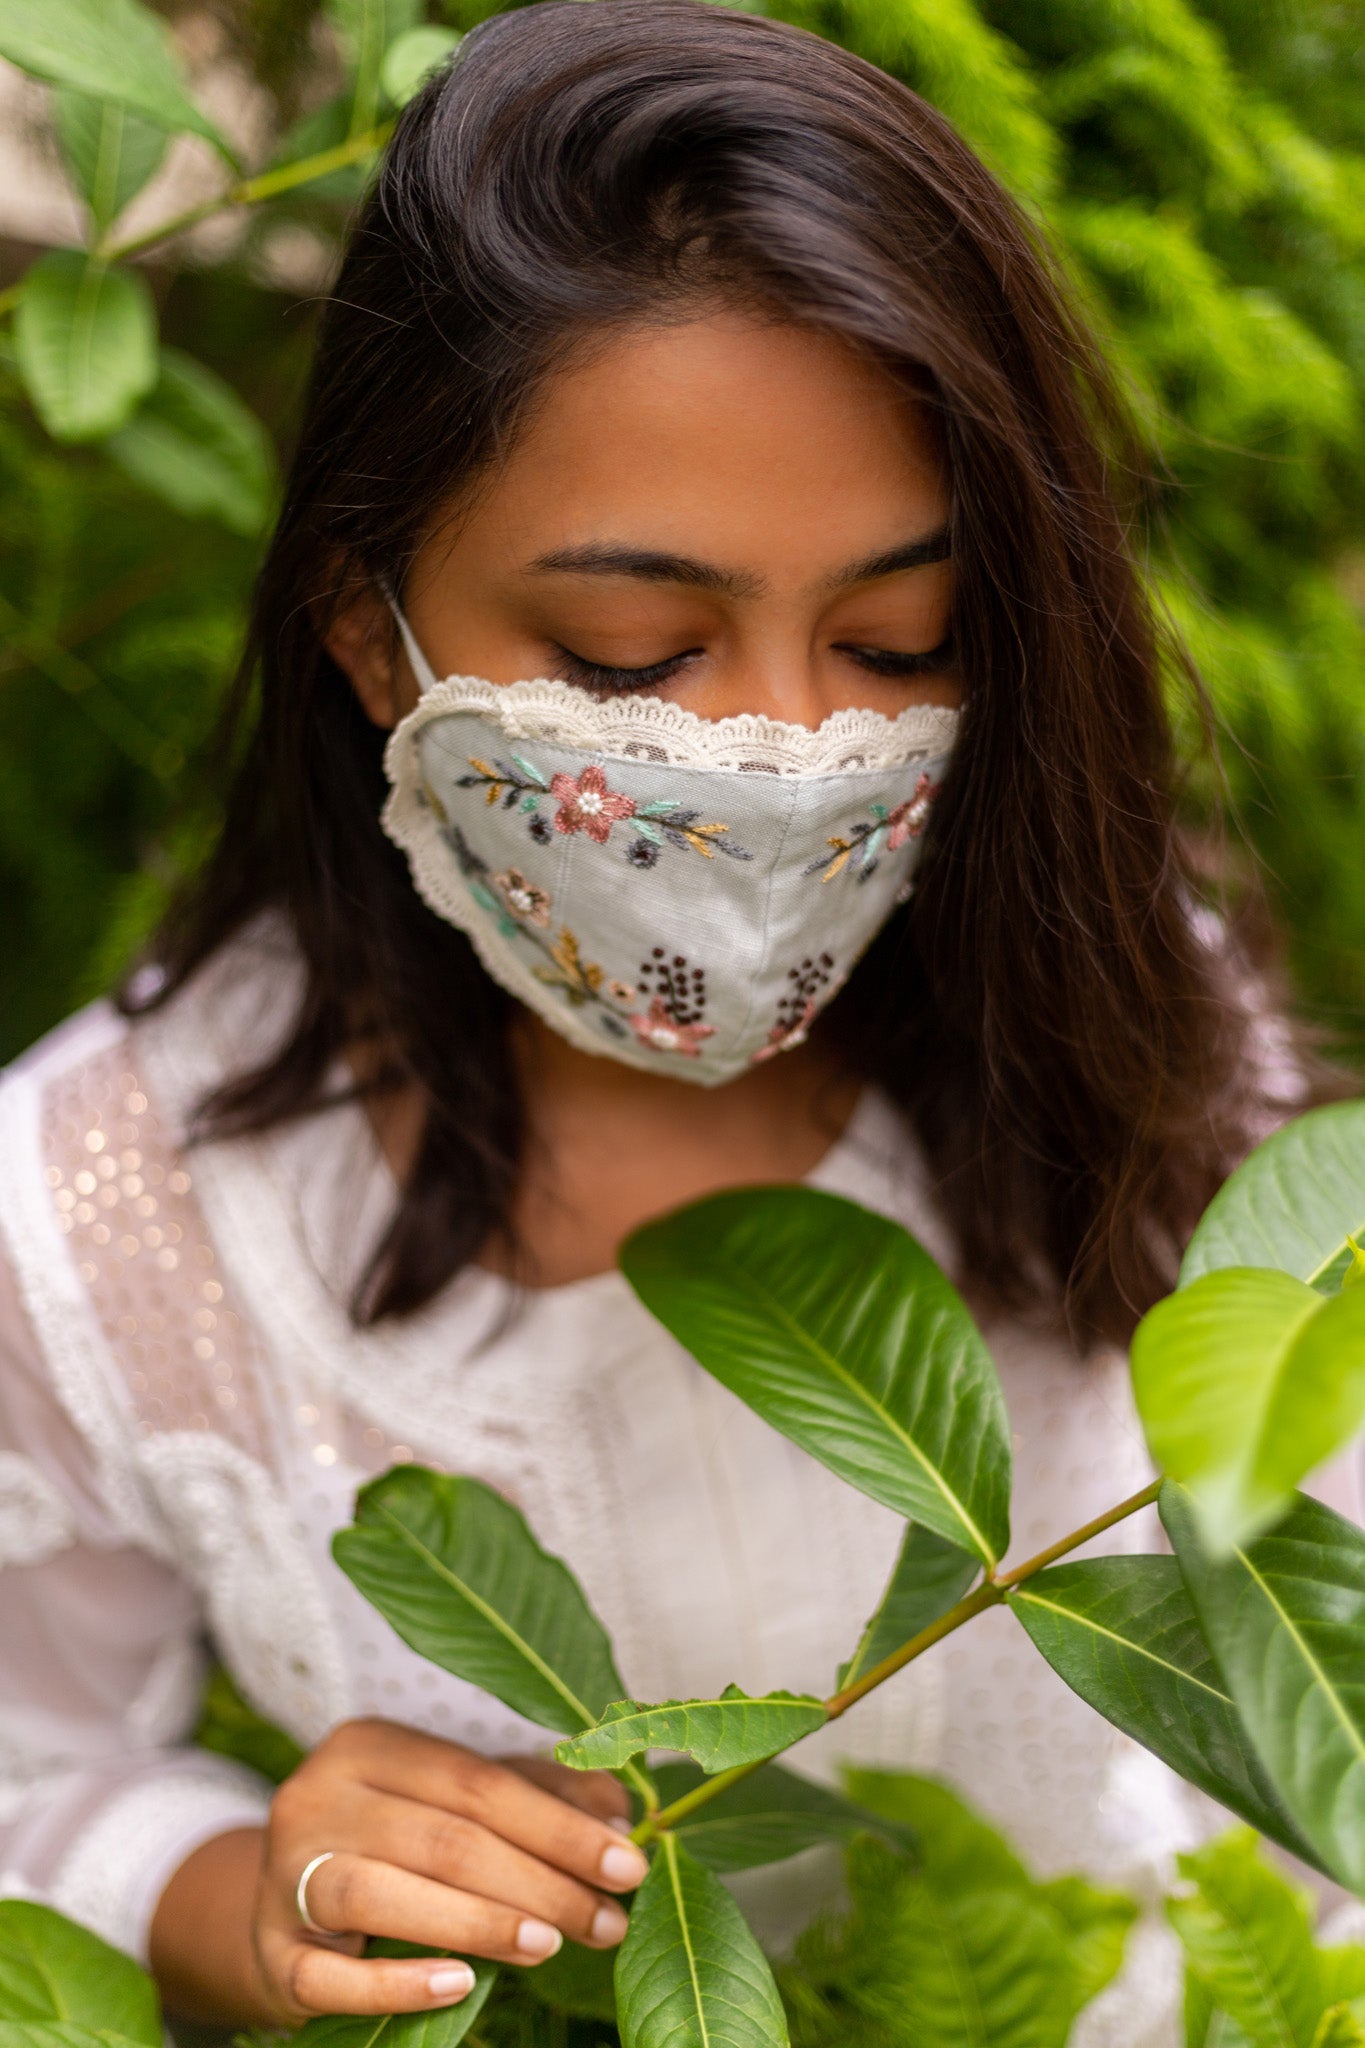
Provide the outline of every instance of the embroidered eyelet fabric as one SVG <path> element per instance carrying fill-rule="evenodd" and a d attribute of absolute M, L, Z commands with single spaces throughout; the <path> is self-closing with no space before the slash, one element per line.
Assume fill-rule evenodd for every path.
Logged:
<path fill-rule="evenodd" d="M 407 1322 L 355 1330 L 343 1305 L 393 1196 L 363 1114 L 352 1105 L 257 1139 L 183 1149 L 187 1111 L 232 1065 L 261 1056 L 285 1022 L 298 985 L 288 941 L 266 927 L 233 945 L 164 1011 L 133 1029 L 100 1008 L 64 1027 L 0 1083 L 0 1458 L 10 1548 L 0 1599 L 0 1871 L 5 1889 L 50 1898 L 136 1951 L 165 1876 L 206 1835 L 261 1818 L 268 1795 L 249 1775 L 191 1748 L 205 1635 L 253 1704 L 307 1744 L 352 1714 L 382 1714 L 495 1754 L 546 1748 L 547 1738 L 485 1695 L 414 1657 L 353 1591 L 328 1554 L 361 1482 L 411 1458 L 480 1477 L 518 1504 L 548 1548 L 570 1560 L 614 1638 L 626 1684 L 641 1697 L 674 1697 L 725 1683 L 827 1689 L 896 1554 L 899 1523 L 763 1425 L 669 1340 L 613 1273 L 511 1302 L 503 1282 L 473 1269 Z M 1209 1825 L 1170 1774 L 1074 1699 L 1002 1611 L 982 1618 L 802 1749 L 801 1768 L 828 1777 L 842 1758 L 944 1773 L 1046 1876 L 1076 1869 L 1156 1899 L 1174 1853 Z M 1015 1555 L 1025 1555 L 1145 1482 L 1148 1471 L 1118 1355 L 1081 1367 L 1062 1342 L 1005 1321 L 988 1329 L 1015 1431 Z M 870 1096 L 811 1181 L 893 1214 L 952 1263 L 913 1148 L 888 1108 Z M 1136 1936 L 1129 1967 L 1080 2025 L 1081 2048 L 1175 2048 L 1179 1978 L 1171 1940 L 1153 1914 Z M 816 1904 L 811 1874 L 791 1866 L 747 1886 L 773 1927 Z M 1151 1518 L 1114 1530 L 1104 1548 L 1152 1548 Z"/>
<path fill-rule="evenodd" d="M 912 707 L 892 721 L 871 710 L 840 710 L 814 731 L 751 715 L 711 722 L 657 697 L 599 700 L 567 684 L 542 681 L 501 685 L 456 678 L 432 685 L 392 736 L 385 756 L 392 789 L 382 817 L 386 831 L 407 852 L 415 885 L 434 912 L 468 933 L 486 970 L 579 1048 L 712 1086 L 799 1043 L 911 885 L 927 822 L 945 772 L 959 713 L 935 706 Z"/>

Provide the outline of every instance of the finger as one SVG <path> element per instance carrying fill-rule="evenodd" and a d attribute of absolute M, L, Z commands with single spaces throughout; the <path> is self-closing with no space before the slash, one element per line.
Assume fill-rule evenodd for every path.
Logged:
<path fill-rule="evenodd" d="M 449 1949 L 525 1966 L 545 1960 L 562 1946 L 563 1934 L 552 1924 L 493 1898 L 449 1886 L 373 1858 L 339 1854 L 319 1870 L 314 1915 L 325 1928 L 362 1929 L 367 1934 Z"/>
<path fill-rule="evenodd" d="M 547 1758 L 528 1755 L 498 1759 L 506 1767 L 547 1791 L 612 1826 L 619 1820 L 629 1824 L 631 1816 L 630 1798 L 625 1788 L 613 1774 L 607 1771 L 581 1772 Z"/>
<path fill-rule="evenodd" d="M 522 1849 L 479 1822 L 398 1798 L 377 1799 L 367 1833 L 366 1854 L 451 1888 L 479 1893 L 553 1925 L 574 1941 L 596 1948 L 613 1946 L 623 1938 L 628 1923 L 621 1905 Z"/>
<path fill-rule="evenodd" d="M 609 1826 L 489 1759 L 416 1731 L 379 1723 L 383 1740 L 375 1740 L 371 1756 L 360 1758 L 371 1786 L 481 1822 L 497 1834 L 588 1883 L 614 1891 L 633 1889 L 643 1882 L 648 1866 L 644 1855 Z"/>
<path fill-rule="evenodd" d="M 462 2002 L 473 1988 L 475 1975 L 468 1965 L 453 1957 L 414 1960 L 356 1959 L 300 1942 L 291 1954 L 285 1980 L 296 2011 L 306 2017 L 314 2014 L 387 2015 L 444 2008 Z"/>

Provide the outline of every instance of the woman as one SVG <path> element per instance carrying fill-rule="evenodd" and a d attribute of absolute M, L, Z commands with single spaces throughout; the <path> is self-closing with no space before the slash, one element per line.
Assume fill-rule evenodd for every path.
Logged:
<path fill-rule="evenodd" d="M 571 1780 L 532 1758 L 541 1733 L 410 1655 L 348 1588 L 327 1554 L 361 1479 L 405 1457 L 483 1476 L 581 1573 L 639 1696 L 827 1683 L 895 1555 L 896 1522 L 764 1428 L 652 1325 L 612 1268 L 620 1238 L 643 1219 L 721 1186 L 806 1179 L 902 1218 L 958 1276 L 986 1320 L 1017 1432 L 1016 1542 L 1024 1553 L 1144 1483 L 1120 1345 L 1171 1276 L 1183 1234 L 1268 1112 L 1239 967 L 1197 901 L 1176 840 L 1155 637 L 1114 491 L 1136 472 L 1103 370 L 1018 212 L 942 118 L 871 67 L 799 31 L 685 0 L 539 6 L 487 23 L 403 115 L 330 303 L 284 511 L 259 582 L 236 779 L 220 845 L 120 1010 L 98 1004 L 21 1061 L 4 1085 L 5 1367 L 0 1392 L 12 1566 L 0 1579 L 11 1796 L 2 1818 L 8 1879 L 149 1955 L 173 2010 L 234 2021 L 426 2009 L 465 1995 L 463 1965 L 361 1958 L 364 1933 L 532 1963 L 568 1938 L 611 1947 L 639 1869 L 613 1780 Z M 848 1755 L 948 1773 L 1041 1865 L 1153 1888 L 1185 1826 L 1174 1781 L 1075 1702 L 1000 1615 L 865 1704 L 810 1767 Z M 248 1696 L 313 1752 L 279 1794 L 191 1747 L 203 1630 Z M 1091 2040 L 1173 2039 L 1171 1967 L 1149 1948 L 1088 2022 Z"/>

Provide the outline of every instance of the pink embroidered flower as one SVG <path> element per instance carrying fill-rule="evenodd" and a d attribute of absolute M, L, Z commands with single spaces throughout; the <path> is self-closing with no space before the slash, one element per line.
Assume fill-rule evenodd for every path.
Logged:
<path fill-rule="evenodd" d="M 680 1054 L 691 1057 L 699 1056 L 700 1042 L 714 1034 L 714 1027 L 700 1022 L 684 1024 L 676 1023 L 666 1008 L 663 998 L 656 995 L 646 1016 L 633 1015 L 629 1021 L 638 1038 L 655 1051 Z"/>
<path fill-rule="evenodd" d="M 886 821 L 888 828 L 888 849 L 895 850 L 911 838 L 919 837 L 924 831 L 932 804 L 939 792 L 940 786 L 925 772 L 919 778 L 911 797 L 891 811 Z"/>
<path fill-rule="evenodd" d="M 493 877 L 492 884 L 509 913 L 517 918 L 542 929 L 548 926 L 552 900 L 546 892 L 528 881 L 519 869 L 512 868 Z"/>
<path fill-rule="evenodd" d="M 778 1023 L 773 1026 L 765 1043 L 752 1056 L 751 1063 L 758 1063 L 767 1060 L 788 1049 L 793 1049 L 806 1041 L 810 1026 L 816 1014 L 817 1004 L 811 1000 L 805 1006 L 800 1016 L 790 1024 Z"/>
<path fill-rule="evenodd" d="M 555 774 L 550 785 L 551 794 L 559 801 L 560 807 L 553 821 L 558 832 L 573 833 L 583 829 L 597 844 L 606 844 L 613 823 L 635 815 L 635 799 L 609 790 L 604 772 L 599 765 L 589 764 L 577 780 L 562 772 Z"/>

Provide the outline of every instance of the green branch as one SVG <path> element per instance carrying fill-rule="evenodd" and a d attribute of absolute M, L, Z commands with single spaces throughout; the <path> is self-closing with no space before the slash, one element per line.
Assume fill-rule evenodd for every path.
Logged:
<path fill-rule="evenodd" d="M 862 1698 L 979 1613 L 1005 1602 L 1009 1592 L 1091 1539 L 1156 1501 L 1161 1483 L 1159 1479 L 1010 1570 L 992 1573 L 967 1595 L 852 1684 L 831 1696 L 825 1703 L 828 1719 L 836 1719 Z M 733 1784 L 745 1779 L 773 1757 L 764 1757 L 715 1775 L 657 1812 L 645 1815 L 630 1837 L 642 1846 L 656 1839 Z"/>

